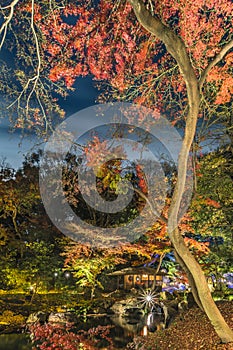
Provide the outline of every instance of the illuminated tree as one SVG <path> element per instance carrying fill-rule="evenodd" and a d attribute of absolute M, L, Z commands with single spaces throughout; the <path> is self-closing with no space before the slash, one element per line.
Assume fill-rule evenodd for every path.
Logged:
<path fill-rule="evenodd" d="M 39 154 L 33 154 L 25 160 L 22 169 L 15 171 L 6 167 L 2 167 L 0 175 L 0 229 L 1 277 L 1 284 L 4 289 L 19 289 L 28 290 L 30 285 L 35 284 L 37 289 L 41 287 L 45 289 L 51 285 L 54 270 L 62 267 L 62 259 L 59 254 L 61 250 L 57 240 L 62 238 L 59 232 L 55 227 L 51 227 L 51 224 L 43 208 L 39 193 L 38 174 L 38 170 Z M 51 267 L 48 272 L 48 265 Z"/>
<path fill-rule="evenodd" d="M 13 81 L 4 85 L 3 80 L 8 77 L 6 66 L 2 76 L 1 89 L 11 97 L 16 97 L 16 102 L 12 106 L 18 106 L 19 113 L 15 126 L 22 127 L 49 127 L 54 105 L 48 92 L 50 88 L 64 94 L 64 88 L 71 89 L 76 77 L 92 74 L 96 80 L 108 83 L 110 87 L 105 89 L 101 99 L 110 98 L 124 99 L 136 102 L 168 114 L 173 124 L 184 125 L 184 136 L 179 158 L 177 181 L 171 201 L 167 219 L 168 233 L 176 253 L 176 258 L 188 274 L 189 279 L 196 302 L 205 311 L 222 341 L 227 342 L 233 341 L 233 333 L 228 327 L 212 299 L 202 270 L 185 244 L 178 226 L 178 214 L 185 187 L 189 153 L 196 131 L 198 117 L 214 120 L 218 114 L 221 118 L 232 102 L 233 85 L 232 71 L 233 49 L 232 30 L 232 0 L 190 1 L 182 0 L 178 2 L 133 0 L 118 2 L 103 0 L 99 2 L 68 2 L 67 6 L 61 2 L 27 1 L 20 2 L 15 0 L 1 10 L 4 15 L 1 32 L 3 45 L 9 25 L 14 31 L 14 39 L 11 45 L 16 49 L 20 63 L 16 70 L 17 84 Z M 31 105 L 32 96 L 37 98 L 37 106 Z"/>

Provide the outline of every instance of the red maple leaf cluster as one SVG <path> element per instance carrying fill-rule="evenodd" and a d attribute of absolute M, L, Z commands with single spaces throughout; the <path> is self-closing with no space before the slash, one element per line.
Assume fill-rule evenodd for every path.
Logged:
<path fill-rule="evenodd" d="M 35 16 L 36 24 L 43 37 L 43 52 L 47 59 L 50 79 L 55 82 L 63 78 L 67 87 L 71 87 L 78 76 L 85 76 L 90 73 L 95 80 L 107 81 L 118 94 L 125 94 L 138 103 L 163 109 L 165 100 L 170 100 L 175 96 L 184 102 L 186 98 L 185 85 L 183 80 L 171 57 L 160 42 L 144 30 L 136 20 L 130 4 L 124 1 L 116 6 L 111 0 L 102 0 L 95 6 L 91 6 L 89 2 L 81 2 L 56 9 L 43 16 L 43 6 L 37 5 L 35 9 Z M 206 68 L 209 62 L 220 50 L 223 44 L 232 33 L 232 2 L 228 0 L 210 0 L 207 4 L 205 0 L 191 1 L 182 0 L 175 3 L 167 1 L 157 1 L 154 5 L 155 15 L 159 16 L 165 24 L 173 28 L 181 37 L 185 43 L 192 60 L 197 76 Z M 230 51 L 226 56 L 222 65 L 218 65 L 210 71 L 208 82 L 218 90 L 214 97 L 214 103 L 219 104 L 229 102 L 233 92 L 233 82 L 230 70 L 232 63 L 232 55 Z M 21 11 L 30 11 L 30 4 L 21 8 Z M 137 89 L 132 88 L 136 85 Z"/>

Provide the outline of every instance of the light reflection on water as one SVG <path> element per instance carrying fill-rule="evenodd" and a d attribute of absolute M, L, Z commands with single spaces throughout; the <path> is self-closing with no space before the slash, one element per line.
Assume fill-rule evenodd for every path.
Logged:
<path fill-rule="evenodd" d="M 146 336 L 149 331 L 154 331 L 159 328 L 157 326 L 162 322 L 162 318 L 158 316 L 153 318 L 150 314 L 143 317 L 139 320 L 131 319 L 127 319 L 123 317 L 119 316 L 106 317 L 89 317 L 85 323 L 80 323 L 77 329 L 82 329 L 87 330 L 90 328 L 95 327 L 99 325 L 111 325 L 115 326 L 110 330 L 110 335 L 113 340 L 114 345 L 115 349 L 125 349 L 126 344 L 132 341 L 135 335 L 142 335 Z M 0 337 L 0 350 L 31 350 L 32 348 L 28 334 L 2 334 Z M 147 321 L 150 320 L 150 323 Z"/>

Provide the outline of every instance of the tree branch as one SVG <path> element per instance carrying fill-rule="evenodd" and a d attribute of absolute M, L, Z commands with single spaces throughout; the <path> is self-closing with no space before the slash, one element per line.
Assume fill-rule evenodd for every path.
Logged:
<path fill-rule="evenodd" d="M 191 107 L 197 103 L 200 99 L 196 77 L 195 73 L 186 50 L 186 47 L 182 39 L 177 35 L 167 26 L 163 24 L 161 20 L 153 16 L 146 8 L 142 0 L 129 0 L 129 1 L 133 7 L 136 16 L 140 24 L 150 33 L 154 35 L 164 43 L 168 51 L 176 61 L 179 67 L 185 81 L 187 89 L 188 98 L 189 106 Z"/>
<path fill-rule="evenodd" d="M 12 3 L 7 6 L 3 7 L 0 7 L 0 10 L 4 11 L 10 9 L 10 12 L 8 16 L 4 16 L 5 21 L 3 23 L 0 29 L 0 35 L 1 35 L 3 31 L 3 35 L 0 44 L 0 51 L 4 43 L 6 36 L 9 24 L 13 17 L 14 11 L 15 6 L 16 6 L 19 1 L 20 0 L 13 0 Z"/>
<path fill-rule="evenodd" d="M 41 63 L 40 50 L 38 38 L 35 30 L 34 23 L 34 0 L 32 0 L 32 6 L 31 23 L 31 28 L 35 42 L 36 48 L 36 53 L 38 62 L 37 66 L 36 71 L 37 72 L 33 79 L 34 79 L 34 82 L 33 87 L 28 97 L 27 104 L 27 109 L 28 107 L 28 103 L 32 95 L 35 90 L 35 88 L 38 82 L 40 75 Z"/>
<path fill-rule="evenodd" d="M 28 114 L 29 108 L 29 104 L 32 96 L 35 91 L 37 85 L 40 77 L 41 64 L 41 60 L 39 42 L 36 32 L 34 24 L 34 0 L 31 0 L 31 4 L 32 8 L 30 26 L 33 36 L 35 42 L 36 54 L 38 63 L 36 69 L 36 73 L 33 77 L 28 79 L 23 89 L 16 100 L 15 100 L 6 108 L 8 109 L 12 107 L 15 103 L 18 103 L 18 109 L 20 106 L 20 101 L 22 97 L 28 90 L 31 83 L 33 83 L 33 85 L 28 95 L 26 102 L 26 114 Z M 39 103 L 42 108 L 42 112 L 44 112 L 43 107 L 44 106 L 41 106 L 39 97 L 37 96 Z M 46 117 L 44 114 L 44 118 L 46 119 Z M 20 0 L 16 0 L 14 1 L 18 1 Z"/>
<path fill-rule="evenodd" d="M 139 194 L 140 197 L 146 201 L 146 202 L 149 206 L 152 214 L 156 216 L 159 222 L 160 220 L 163 223 L 167 224 L 167 219 L 156 210 L 154 203 L 151 203 L 151 202 L 145 194 L 141 191 L 136 188 L 134 188 L 134 191 Z"/>
<path fill-rule="evenodd" d="M 233 41 L 232 39 L 229 43 L 225 44 L 221 50 L 215 57 L 208 65 L 204 71 L 202 73 L 200 79 L 199 86 L 201 92 L 204 83 L 208 74 L 212 68 L 220 62 L 227 53 L 229 50 L 233 48 Z"/>

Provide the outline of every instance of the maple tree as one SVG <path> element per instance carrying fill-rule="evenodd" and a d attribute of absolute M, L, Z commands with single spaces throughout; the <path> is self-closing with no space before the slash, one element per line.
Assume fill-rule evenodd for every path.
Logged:
<path fill-rule="evenodd" d="M 60 254 L 65 257 L 64 263 L 64 267 L 72 272 L 72 273 L 76 279 L 76 284 L 81 287 L 86 288 L 90 288 L 91 294 L 91 300 L 94 296 L 95 290 L 97 288 L 104 289 L 99 279 L 100 274 L 118 264 L 125 262 L 121 254 L 113 249 L 93 249 L 90 245 L 82 244 L 73 241 L 69 241 L 64 247 L 64 251 Z"/>
<path fill-rule="evenodd" d="M 143 171 L 139 165 L 133 164 L 129 161 L 117 158 L 107 161 L 108 154 L 102 151 L 106 142 L 100 142 L 99 137 L 95 137 L 84 149 L 86 161 L 84 162 L 82 158 L 72 153 L 67 155 L 63 170 L 63 186 L 66 197 L 73 209 L 83 220 L 87 220 L 93 224 L 98 226 L 107 227 L 123 225 L 124 223 L 134 219 L 143 208 L 145 204 L 145 200 L 140 195 L 141 193 L 146 194 L 148 190 Z M 80 172 L 83 178 L 90 178 L 90 174 L 88 171 L 91 166 L 96 172 L 96 184 L 91 181 L 87 181 L 88 185 L 81 184 L 81 188 L 92 197 L 92 191 L 97 190 L 100 196 L 107 201 L 112 201 L 120 194 L 124 194 L 128 189 L 118 186 L 130 181 L 138 191 L 132 198 L 130 206 L 119 212 L 115 213 L 104 213 L 98 209 L 98 198 L 95 204 L 95 208 L 93 208 L 85 201 L 80 190 Z M 111 150 L 110 156 L 113 156 L 115 150 Z M 106 157 L 104 163 L 103 158 L 102 153 Z M 97 164 L 102 161 L 101 167 Z M 77 173 L 77 166 L 79 170 Z"/>
<path fill-rule="evenodd" d="M 167 220 L 168 233 L 175 250 L 177 259 L 188 275 L 195 299 L 200 307 L 205 311 L 222 341 L 227 342 L 233 341 L 233 335 L 213 301 L 204 276 L 200 267 L 186 246 L 178 226 L 178 213 L 185 187 L 189 152 L 195 135 L 198 116 L 212 121 L 218 116 L 223 119 L 232 102 L 233 85 L 232 70 L 233 49 L 232 30 L 232 4 L 231 0 L 189 1 L 182 0 L 178 2 L 133 0 L 118 2 L 103 0 L 97 3 L 85 2 L 63 2 L 26 1 L 20 2 L 15 0 L 1 9 L 5 15 L 1 29 L 1 46 L 3 45 L 10 23 L 17 39 L 11 45 L 15 45 L 20 62 L 16 74 L 18 85 L 11 81 L 4 85 L 4 78 L 9 76 L 5 66 L 0 88 L 11 97 L 16 97 L 16 102 L 10 105 L 18 108 L 19 114 L 14 126 L 23 127 L 49 127 L 56 103 L 48 92 L 50 88 L 61 94 L 66 94 L 66 88 L 71 89 L 76 77 L 91 74 L 97 81 L 105 81 L 107 85 L 100 99 L 104 101 L 108 98 L 133 101 L 166 113 L 173 123 L 184 126 L 184 138 L 179 158 L 177 179 L 170 205 Z M 37 98 L 37 107 L 30 105 L 32 95 Z M 30 40 L 27 35 L 29 31 L 32 35 Z M 31 60 L 34 56 L 36 64 Z"/>
<path fill-rule="evenodd" d="M 26 0 L 19 4 L 17 0 L 2 8 L 3 14 L 9 15 L 2 27 L 2 46 L 7 37 L 7 30 L 12 30 L 14 34 L 9 45 L 17 48 L 17 54 L 21 64 L 17 68 L 17 61 L 12 68 L 19 86 L 10 83 L 9 68 L 3 66 L 2 84 L 0 88 L 16 101 L 12 106 L 18 106 L 20 114 L 15 126 L 35 127 L 39 129 L 41 125 L 49 125 L 56 98 L 49 93 L 49 88 L 54 89 L 56 93 L 67 94 L 66 88 L 72 89 L 76 77 L 91 74 L 98 81 L 103 80 L 108 83 L 104 90 L 102 99 L 106 99 L 106 90 L 115 99 L 134 101 L 170 114 L 174 117 L 175 124 L 185 116 L 185 104 L 188 100 L 184 81 L 178 67 L 160 39 L 143 29 L 135 19 L 130 3 L 123 1 L 114 6 L 111 0 L 99 1 L 97 6 L 91 2 L 60 1 L 47 3 L 43 1 L 32 1 Z M 224 114 L 226 105 L 231 103 L 232 83 L 231 22 L 232 9 L 231 1 L 221 0 L 213 0 L 206 4 L 201 0 L 194 5 L 184 1 L 173 4 L 159 2 L 155 5 L 152 1 L 147 4 L 150 13 L 155 13 L 182 38 L 192 59 L 193 68 L 196 74 L 203 72 L 201 81 L 202 99 L 199 113 L 208 119 L 216 113 Z M 221 64 L 214 60 L 209 64 L 210 59 L 215 58 L 220 48 L 223 50 L 217 60 L 221 59 Z M 30 97 L 38 98 L 38 105 L 30 105 Z M 33 36 L 30 41 L 26 35 L 29 30 Z M 26 27 L 31 20 L 31 28 Z M 26 32 L 19 35 L 20 29 Z M 35 57 L 35 64 L 31 61 Z"/>
<path fill-rule="evenodd" d="M 99 326 L 92 328 L 87 331 L 81 330 L 77 332 L 75 329 L 72 329 L 72 324 L 60 325 L 53 325 L 48 323 L 43 325 L 37 324 L 31 325 L 29 329 L 31 333 L 33 344 L 34 345 L 33 349 L 41 349 L 39 350 L 48 349 L 64 349 L 69 350 L 82 349 L 93 350 L 97 348 L 104 340 L 110 350 L 113 348 L 112 340 L 109 336 L 111 326 Z"/>

